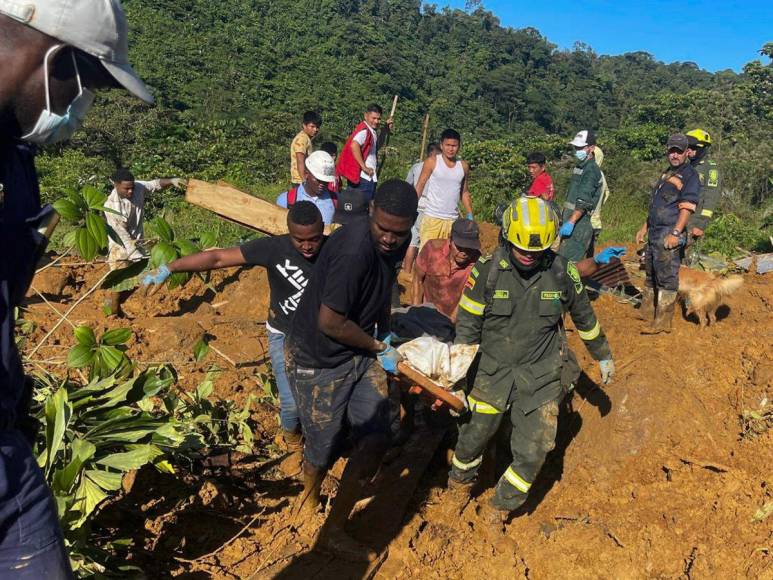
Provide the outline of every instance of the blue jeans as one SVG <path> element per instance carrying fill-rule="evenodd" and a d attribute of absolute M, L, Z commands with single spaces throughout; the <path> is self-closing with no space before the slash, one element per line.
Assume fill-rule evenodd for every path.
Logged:
<path fill-rule="evenodd" d="M 294 432 L 298 430 L 300 423 L 297 407 L 292 393 L 289 384 L 286 371 L 286 365 L 284 349 L 285 335 L 281 333 L 268 331 L 269 351 L 272 367 L 278 391 L 280 404 L 280 423 L 283 430 Z"/>
<path fill-rule="evenodd" d="M 0 579 L 70 579 L 72 574 L 58 522 L 56 510 L 51 494 L 29 446 L 19 431 L 0 432 Z"/>
<path fill-rule="evenodd" d="M 369 180 L 365 179 L 361 177 L 358 184 L 349 184 L 350 188 L 356 189 L 362 193 L 365 200 L 367 202 L 371 201 L 374 197 L 375 192 L 376 188 L 376 182 Z"/>

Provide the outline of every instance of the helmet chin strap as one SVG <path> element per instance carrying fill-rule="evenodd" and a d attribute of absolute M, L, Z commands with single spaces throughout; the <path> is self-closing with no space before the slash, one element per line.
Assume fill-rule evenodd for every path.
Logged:
<path fill-rule="evenodd" d="M 698 147 L 696 150 L 696 154 L 694 158 L 695 159 L 699 161 L 703 159 L 707 153 L 708 147 L 704 146 L 702 147 Z"/>

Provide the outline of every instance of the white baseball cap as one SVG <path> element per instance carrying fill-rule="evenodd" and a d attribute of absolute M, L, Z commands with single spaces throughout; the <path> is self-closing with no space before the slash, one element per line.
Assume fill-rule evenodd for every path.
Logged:
<path fill-rule="evenodd" d="M 578 132 L 574 138 L 569 144 L 576 147 L 583 147 L 596 144 L 596 136 L 592 130 L 582 130 Z"/>
<path fill-rule="evenodd" d="M 119 0 L 0 0 L 0 13 L 12 18 L 61 42 L 79 49 L 99 59 L 107 70 L 122 86 L 145 102 L 152 103 L 153 97 L 128 62 L 128 32 L 126 19 Z"/>
<path fill-rule="evenodd" d="M 305 159 L 305 165 L 308 171 L 316 178 L 321 181 L 328 182 L 334 182 L 336 178 L 335 175 L 335 164 L 333 158 L 327 152 L 319 150 L 312 153 Z"/>

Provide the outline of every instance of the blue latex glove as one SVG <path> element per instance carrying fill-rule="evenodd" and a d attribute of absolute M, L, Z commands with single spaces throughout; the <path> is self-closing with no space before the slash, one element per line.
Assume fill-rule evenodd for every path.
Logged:
<path fill-rule="evenodd" d="M 168 265 L 163 264 L 153 272 L 149 273 L 143 277 L 142 282 L 143 286 L 147 286 L 151 284 L 161 284 L 169 277 L 171 273 L 167 266 Z"/>
<path fill-rule="evenodd" d="M 599 362 L 601 373 L 602 384 L 609 384 L 613 378 L 615 371 L 615 367 L 613 359 L 606 359 Z"/>
<path fill-rule="evenodd" d="M 378 361 L 381 364 L 385 371 L 391 374 L 397 374 L 397 364 L 402 358 L 398 351 L 391 345 L 392 335 L 390 334 L 386 339 L 382 341 L 386 346 L 387 348 L 377 354 Z"/>
<path fill-rule="evenodd" d="M 561 237 L 571 237 L 575 224 L 571 222 L 567 221 L 561 227 L 559 233 Z"/>
<path fill-rule="evenodd" d="M 466 216 L 466 219 L 471 220 L 472 222 L 473 218 L 473 214 L 468 212 Z"/>
<path fill-rule="evenodd" d="M 619 258 L 625 255 L 626 251 L 625 247 L 608 247 L 595 256 L 594 257 L 594 261 L 598 264 L 608 264 L 612 258 Z"/>

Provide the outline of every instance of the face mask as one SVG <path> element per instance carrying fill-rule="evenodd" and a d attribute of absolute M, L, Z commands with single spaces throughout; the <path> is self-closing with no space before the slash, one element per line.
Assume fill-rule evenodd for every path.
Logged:
<path fill-rule="evenodd" d="M 587 159 L 588 153 L 584 149 L 580 149 L 575 151 L 575 157 L 580 161 L 584 161 Z"/>
<path fill-rule="evenodd" d="M 64 115 L 58 115 L 51 110 L 48 68 L 48 60 L 51 54 L 62 45 L 55 45 L 45 54 L 44 65 L 46 100 L 46 109 L 42 111 L 35 126 L 28 134 L 23 136 L 22 140 L 41 145 L 51 144 L 69 139 L 72 135 L 81 125 L 85 116 L 92 105 L 95 97 L 94 93 L 82 86 L 78 68 L 74 53 L 72 57 L 79 88 L 79 93 L 68 107 Z"/>

